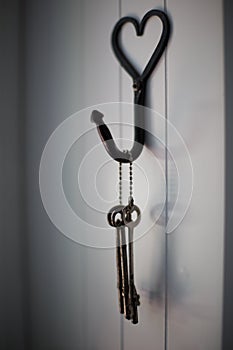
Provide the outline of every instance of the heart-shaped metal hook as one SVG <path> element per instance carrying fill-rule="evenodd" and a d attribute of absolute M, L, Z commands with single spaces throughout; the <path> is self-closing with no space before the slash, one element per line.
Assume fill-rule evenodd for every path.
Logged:
<path fill-rule="evenodd" d="M 141 81 L 145 82 L 147 80 L 157 64 L 164 51 L 169 39 L 170 31 L 170 23 L 168 17 L 166 13 L 160 10 L 154 9 L 145 14 L 145 15 L 140 23 L 134 18 L 129 16 L 121 18 L 116 24 L 113 31 L 112 36 L 112 46 L 113 50 L 121 65 L 128 73 L 132 77 L 134 81 Z M 127 23 L 132 23 L 136 31 L 137 36 L 142 36 L 147 22 L 150 18 L 155 16 L 161 20 L 163 27 L 160 39 L 152 55 L 144 69 L 142 73 L 140 74 L 129 59 L 125 54 L 120 46 L 120 42 L 119 37 L 123 26 Z"/>
<path fill-rule="evenodd" d="M 133 79 L 134 99 L 134 120 L 135 124 L 134 131 L 134 143 L 130 151 L 126 152 L 120 150 L 117 146 L 108 127 L 103 120 L 103 114 L 96 110 L 92 112 L 91 120 L 97 125 L 98 132 L 106 150 L 112 158 L 121 163 L 130 163 L 138 158 L 142 151 L 145 139 L 144 120 L 144 109 L 139 107 L 145 106 L 146 84 L 149 77 L 157 64 L 165 49 L 169 39 L 170 31 L 170 24 L 168 16 L 163 11 L 154 9 L 145 14 L 140 24 L 134 17 L 123 17 L 117 22 L 113 30 L 112 37 L 112 44 L 113 50 L 121 65 Z M 147 22 L 153 16 L 157 17 L 161 20 L 163 27 L 162 33 L 159 41 L 150 59 L 142 73 L 140 75 L 134 66 L 127 57 L 120 46 L 119 35 L 124 24 L 129 23 L 133 24 L 136 31 L 137 36 L 142 36 Z"/>

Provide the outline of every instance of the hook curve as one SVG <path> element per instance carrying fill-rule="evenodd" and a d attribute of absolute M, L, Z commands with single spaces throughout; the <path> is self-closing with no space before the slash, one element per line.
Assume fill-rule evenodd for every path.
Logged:
<path fill-rule="evenodd" d="M 144 144 L 144 131 L 142 127 L 135 126 L 135 140 L 132 149 L 129 151 L 121 151 L 117 146 L 115 142 L 109 129 L 103 120 L 104 115 L 100 112 L 94 109 L 91 116 L 91 121 L 96 124 L 98 133 L 105 148 L 109 155 L 115 160 L 122 163 L 129 163 L 134 161 L 141 154 Z"/>
<path fill-rule="evenodd" d="M 91 117 L 91 121 L 95 123 L 100 137 L 106 150 L 113 159 L 122 163 L 128 163 L 137 159 L 141 154 L 145 141 L 144 118 L 144 112 L 143 108 L 139 108 L 140 106 L 145 107 L 146 86 L 149 78 L 160 59 L 167 45 L 170 34 L 170 23 L 167 14 L 160 10 L 154 9 L 146 13 L 140 23 L 135 18 L 127 16 L 120 19 L 116 24 L 113 30 L 111 41 L 113 50 L 120 64 L 133 79 L 134 101 L 134 143 L 130 151 L 126 152 L 120 150 L 117 146 L 108 127 L 103 120 L 104 115 L 100 112 L 96 110 L 93 111 Z M 140 74 L 130 61 L 121 48 L 119 38 L 122 28 L 126 23 L 130 23 L 134 26 L 137 36 L 142 36 L 147 22 L 153 16 L 157 17 L 161 20 L 163 28 L 160 39 L 151 57 L 141 74 Z"/>

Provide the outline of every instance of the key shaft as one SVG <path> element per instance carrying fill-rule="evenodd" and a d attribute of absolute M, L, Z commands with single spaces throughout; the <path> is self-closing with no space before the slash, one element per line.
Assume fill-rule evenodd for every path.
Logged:
<path fill-rule="evenodd" d="M 121 314 L 124 314 L 124 301 L 123 290 L 122 271 L 122 267 L 121 248 L 120 243 L 121 245 L 120 232 L 120 228 L 117 228 L 116 231 L 116 256 L 117 274 L 117 285 L 118 291 L 119 309 Z"/>
<path fill-rule="evenodd" d="M 123 210 L 123 218 L 125 226 L 128 228 L 128 236 L 129 264 L 129 287 L 130 299 L 131 319 L 133 324 L 137 324 L 138 322 L 138 313 L 137 308 L 140 304 L 139 300 L 140 296 L 138 294 L 136 290 L 134 279 L 134 242 L 133 244 L 134 236 L 134 228 L 139 224 L 140 220 L 140 209 L 136 206 L 134 205 L 132 196 L 129 199 L 129 204 Z M 134 221 L 132 215 L 135 211 L 136 213 L 136 218 Z"/>

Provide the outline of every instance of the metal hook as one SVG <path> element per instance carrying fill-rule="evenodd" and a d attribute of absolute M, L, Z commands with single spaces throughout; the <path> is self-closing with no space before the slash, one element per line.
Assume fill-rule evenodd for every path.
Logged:
<path fill-rule="evenodd" d="M 145 141 L 144 118 L 144 114 L 143 110 L 140 106 L 144 107 L 145 105 L 146 86 L 148 79 L 156 66 L 164 51 L 168 42 L 170 33 L 170 24 L 167 14 L 160 10 L 152 10 L 145 14 L 140 24 L 134 17 L 122 17 L 116 24 L 112 33 L 112 48 L 117 58 L 121 65 L 133 79 L 134 99 L 134 143 L 132 149 L 127 152 L 122 151 L 117 147 L 115 142 L 109 129 L 106 125 L 103 120 L 104 115 L 100 112 L 95 110 L 92 112 L 91 121 L 96 124 L 98 132 L 106 150 L 113 159 L 119 162 L 128 163 L 133 161 L 138 158 L 142 151 Z M 142 36 L 147 22 L 153 15 L 161 19 L 163 27 L 162 33 L 158 44 L 145 68 L 141 74 L 139 74 L 136 68 L 132 64 L 122 50 L 119 41 L 119 35 L 124 24 L 131 23 L 135 28 L 137 36 Z"/>

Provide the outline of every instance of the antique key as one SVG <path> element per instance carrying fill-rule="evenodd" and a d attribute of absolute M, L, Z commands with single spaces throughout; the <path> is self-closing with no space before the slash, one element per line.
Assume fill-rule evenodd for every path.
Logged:
<path fill-rule="evenodd" d="M 134 260 L 133 243 L 134 227 L 139 224 L 141 217 L 141 213 L 139 207 L 134 204 L 133 195 L 133 175 L 132 162 L 130 162 L 129 175 L 130 175 L 129 180 L 130 187 L 128 204 L 126 206 L 122 205 L 122 164 L 119 165 L 119 200 L 120 204 L 111 208 L 107 216 L 109 225 L 116 228 L 116 251 L 117 273 L 117 281 L 120 313 L 124 314 L 125 318 L 132 321 L 134 324 L 138 323 L 138 313 L 137 308 L 140 304 L 139 299 L 140 297 L 136 290 L 134 279 Z M 125 230 L 126 226 L 128 229 L 128 243 L 127 243 Z"/>
<path fill-rule="evenodd" d="M 127 250 L 125 232 L 125 228 L 123 218 L 123 213 L 124 205 L 117 205 L 110 210 L 108 214 L 108 223 L 112 226 L 116 228 L 116 251 L 117 271 L 119 303 L 120 313 L 124 314 L 126 319 L 130 319 L 129 293 L 128 265 L 127 258 Z"/>
<path fill-rule="evenodd" d="M 132 323 L 137 324 L 138 322 L 138 315 L 137 308 L 140 304 L 140 300 L 139 302 L 140 297 L 137 292 L 136 289 L 134 281 L 134 254 L 133 245 L 134 227 L 135 227 L 139 224 L 141 217 L 141 215 L 139 207 L 135 205 L 132 196 L 131 198 L 130 196 L 128 205 L 123 209 L 123 220 L 125 225 L 128 229 L 128 234 L 129 256 L 129 279 L 130 301 L 130 305 L 131 317 Z M 136 213 L 136 217 L 134 220 L 133 213 Z"/>
<path fill-rule="evenodd" d="M 120 229 L 121 221 L 122 220 L 118 219 L 114 222 L 112 221 L 112 217 L 113 213 L 121 211 L 124 207 L 123 205 L 118 205 L 116 206 L 115 206 L 111 209 L 110 210 L 107 217 L 108 218 L 108 222 L 112 227 L 116 227 L 116 255 L 117 275 L 117 283 L 118 291 L 119 305 L 120 313 L 123 314 L 124 312 L 124 307 L 123 292 L 122 288 L 123 288 L 122 276 L 121 249 L 121 236 Z"/>

